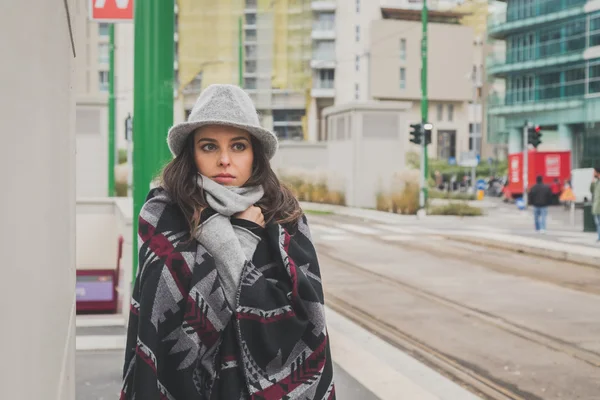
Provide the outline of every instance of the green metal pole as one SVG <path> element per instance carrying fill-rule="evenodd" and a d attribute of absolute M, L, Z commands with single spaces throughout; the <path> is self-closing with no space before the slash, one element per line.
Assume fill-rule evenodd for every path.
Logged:
<path fill-rule="evenodd" d="M 109 86 L 108 109 L 108 197 L 112 197 L 115 196 L 115 157 L 116 153 L 115 138 L 115 96 L 114 92 L 115 86 L 115 36 L 114 32 L 115 28 L 115 24 L 110 24 L 109 29 Z"/>
<path fill-rule="evenodd" d="M 243 87 L 243 21 L 241 15 L 238 20 L 238 83 L 240 87 Z"/>
<path fill-rule="evenodd" d="M 162 168 L 171 158 L 166 142 L 166 136 L 169 128 L 173 123 L 174 73 L 174 0 L 144 0 L 135 2 L 134 23 L 134 83 L 133 170 L 133 205 L 134 209 L 133 256 L 133 279 L 135 280 L 138 264 L 137 237 L 139 213 L 144 203 L 152 182 Z"/>
<path fill-rule="evenodd" d="M 427 0 L 424 0 L 422 10 L 422 46 L 421 50 L 422 60 L 422 71 L 421 82 L 422 94 L 421 105 L 422 123 L 423 125 L 428 122 L 428 91 L 427 87 L 428 61 L 427 55 L 428 53 L 428 15 Z M 424 176 L 423 194 L 425 203 L 426 205 L 428 194 L 428 163 L 427 144 L 425 138 L 423 137 L 423 164 L 422 172 Z"/>

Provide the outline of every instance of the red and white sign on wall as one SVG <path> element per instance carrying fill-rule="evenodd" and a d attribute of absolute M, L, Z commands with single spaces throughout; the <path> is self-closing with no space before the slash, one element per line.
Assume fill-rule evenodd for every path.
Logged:
<path fill-rule="evenodd" d="M 133 20 L 133 6 L 134 0 L 89 0 L 90 8 L 90 19 L 100 22 L 129 22 Z"/>

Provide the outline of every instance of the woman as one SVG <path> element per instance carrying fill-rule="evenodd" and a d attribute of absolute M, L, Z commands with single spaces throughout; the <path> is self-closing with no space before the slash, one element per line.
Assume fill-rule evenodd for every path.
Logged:
<path fill-rule="evenodd" d="M 305 217 L 291 193 L 280 184 L 269 163 L 277 149 L 277 139 L 272 133 L 260 127 L 256 111 L 249 96 L 240 88 L 230 85 L 211 85 L 200 95 L 187 121 L 170 129 L 167 142 L 175 158 L 163 169 L 161 187 L 151 191 L 139 217 L 139 266 L 131 304 L 121 399 L 153 400 L 158 399 L 194 400 L 199 399 L 334 399 L 333 371 L 325 320 L 319 267 Z"/>

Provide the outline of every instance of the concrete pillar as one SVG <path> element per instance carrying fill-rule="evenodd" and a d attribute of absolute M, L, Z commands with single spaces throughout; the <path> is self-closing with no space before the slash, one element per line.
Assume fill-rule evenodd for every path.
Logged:
<path fill-rule="evenodd" d="M 75 272 L 75 107 L 73 89 L 74 59 L 66 7 L 62 1 L 32 0 L 2 2 L 0 48 L 4 57 L 0 66 L 0 166 L 3 172 L 0 226 L 0 249 L 3 276 L 0 280 L 0 310 L 2 314 L 2 328 L 0 332 L 0 351 L 3 361 L 0 365 L 0 385 L 3 399 L 25 400 L 30 399 L 74 400 Z M 70 0 L 66 2 L 73 19 L 75 2 Z"/>
<path fill-rule="evenodd" d="M 309 109 L 307 110 L 308 126 L 308 133 L 306 137 L 308 141 L 314 142 L 318 140 L 318 135 L 319 125 L 317 109 L 317 101 L 315 98 L 311 98 Z"/>

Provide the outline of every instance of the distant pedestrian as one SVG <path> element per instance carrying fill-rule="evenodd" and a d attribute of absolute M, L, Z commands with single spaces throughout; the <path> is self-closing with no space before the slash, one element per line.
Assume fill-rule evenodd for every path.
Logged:
<path fill-rule="evenodd" d="M 600 242 L 600 163 L 594 169 L 594 179 L 591 186 L 592 200 L 592 213 L 594 217 L 595 222 L 598 234 L 597 242 Z"/>
<path fill-rule="evenodd" d="M 539 175 L 536 179 L 536 184 L 531 189 L 529 193 L 529 202 L 534 208 L 534 219 L 536 232 L 542 233 L 546 233 L 546 222 L 548 210 L 548 206 L 552 203 L 553 194 L 551 188 L 547 185 L 543 183 L 543 177 Z"/>
<path fill-rule="evenodd" d="M 555 178 L 551 186 L 551 188 L 553 196 L 552 200 L 552 204 L 556 205 L 559 204 L 559 197 L 561 193 L 561 187 L 560 182 L 558 178 Z"/>

